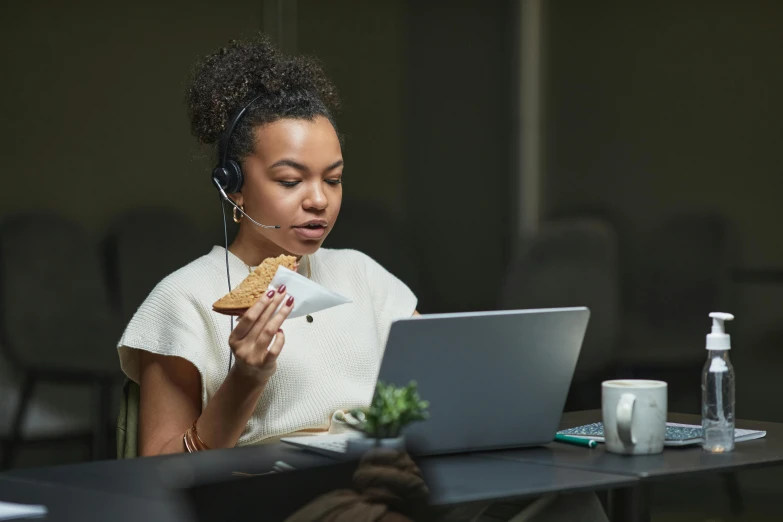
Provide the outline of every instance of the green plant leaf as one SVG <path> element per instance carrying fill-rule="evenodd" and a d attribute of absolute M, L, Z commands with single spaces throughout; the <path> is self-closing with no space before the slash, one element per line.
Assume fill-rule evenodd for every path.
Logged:
<path fill-rule="evenodd" d="M 357 409 L 350 412 L 357 418 L 363 414 L 364 419 L 359 429 L 369 436 L 379 438 L 398 437 L 406 426 L 413 422 L 427 419 L 429 403 L 420 399 L 415 381 L 401 388 L 379 381 L 376 386 L 375 393 L 369 407 L 365 409 Z"/>

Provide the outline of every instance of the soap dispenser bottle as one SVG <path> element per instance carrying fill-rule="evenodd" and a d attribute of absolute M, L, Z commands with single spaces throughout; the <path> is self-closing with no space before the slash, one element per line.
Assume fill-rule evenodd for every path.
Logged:
<path fill-rule="evenodd" d="M 716 312 L 709 314 L 713 321 L 711 333 L 707 335 L 706 345 L 708 355 L 702 376 L 702 411 L 703 449 L 712 453 L 720 453 L 729 452 L 734 449 L 735 419 L 735 376 L 733 367 L 729 359 L 730 337 L 725 331 L 724 321 L 735 319 L 732 314 Z"/>

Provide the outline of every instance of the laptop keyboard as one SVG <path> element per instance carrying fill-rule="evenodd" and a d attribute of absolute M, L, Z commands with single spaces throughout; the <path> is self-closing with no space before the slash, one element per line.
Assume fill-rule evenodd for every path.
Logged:
<path fill-rule="evenodd" d="M 317 448 L 338 453 L 345 453 L 347 450 L 347 443 L 345 439 L 335 439 L 320 441 L 310 439 L 307 441 L 307 445 Z"/>

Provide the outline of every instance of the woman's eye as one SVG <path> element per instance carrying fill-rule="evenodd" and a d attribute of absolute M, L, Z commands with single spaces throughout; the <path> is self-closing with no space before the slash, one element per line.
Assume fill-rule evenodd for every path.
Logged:
<path fill-rule="evenodd" d="M 297 181 L 279 181 L 280 184 L 286 187 L 293 187 L 299 184 L 301 182 Z"/>
<path fill-rule="evenodd" d="M 338 178 L 340 179 L 330 179 L 326 180 L 327 183 L 333 185 L 338 185 L 342 184 L 342 178 Z"/>

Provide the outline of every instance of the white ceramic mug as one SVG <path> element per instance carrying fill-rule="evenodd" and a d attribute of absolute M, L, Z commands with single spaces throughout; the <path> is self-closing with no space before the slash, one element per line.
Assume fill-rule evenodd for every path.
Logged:
<path fill-rule="evenodd" d="M 662 381 L 646 380 L 610 380 L 602 383 L 602 407 L 605 443 L 607 451 L 620 454 L 639 455 L 662 453 L 664 445 L 667 409 L 667 383 Z"/>

